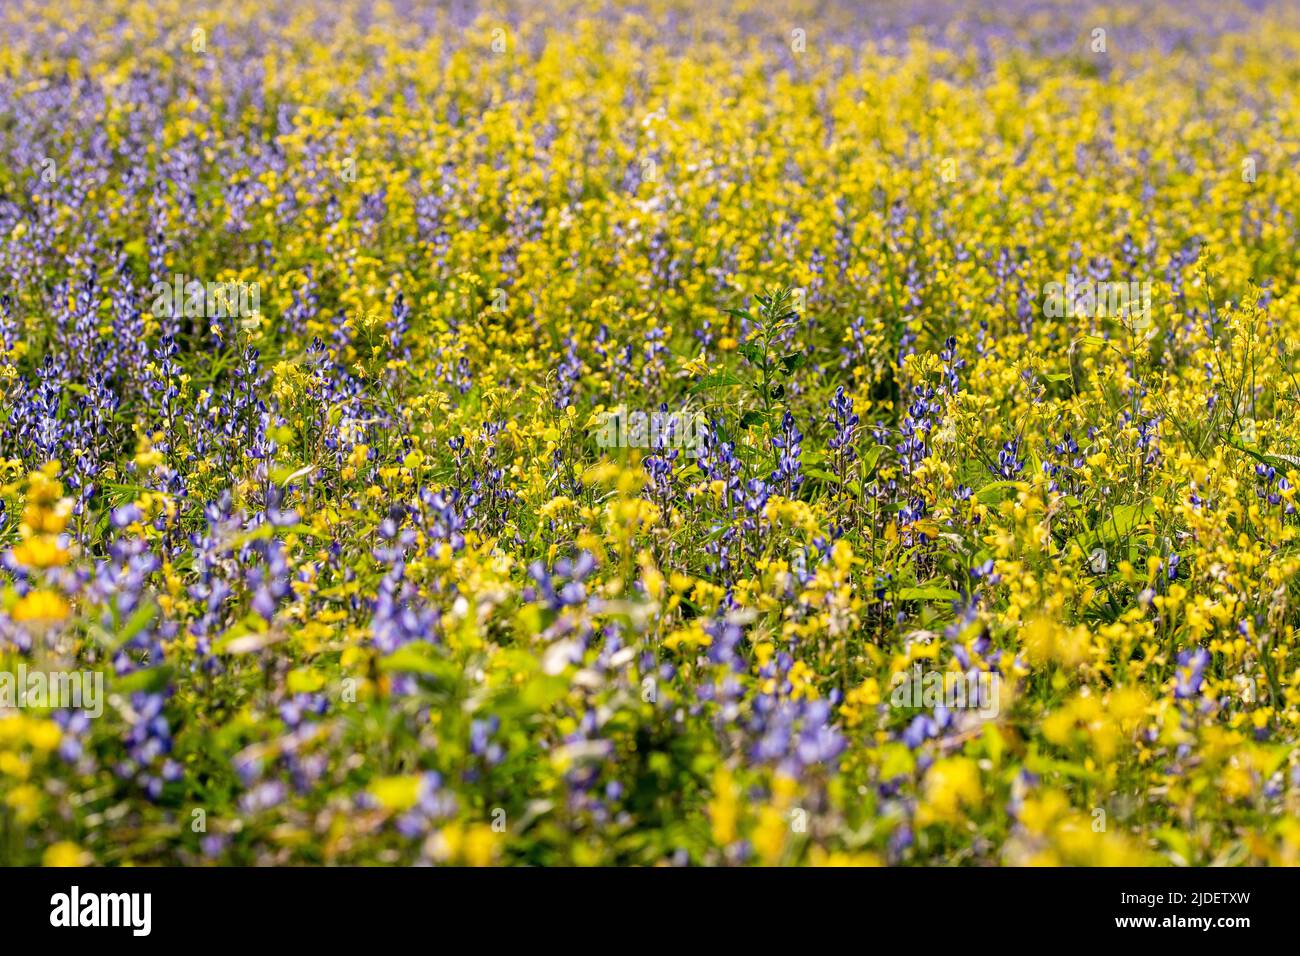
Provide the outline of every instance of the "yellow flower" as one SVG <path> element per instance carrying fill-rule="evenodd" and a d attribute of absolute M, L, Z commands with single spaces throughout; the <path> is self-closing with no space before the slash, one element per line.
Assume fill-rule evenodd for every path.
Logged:
<path fill-rule="evenodd" d="M 47 847 L 42 856 L 42 865 L 46 867 L 80 867 L 86 865 L 88 856 L 77 844 L 69 841 L 59 841 Z"/>
<path fill-rule="evenodd" d="M 464 834 L 462 850 L 464 861 L 469 865 L 475 867 L 483 867 L 491 865 L 496 850 L 497 836 L 490 825 L 483 823 L 472 825 Z"/>
<path fill-rule="evenodd" d="M 1032 617 L 1024 626 L 1023 637 L 1026 655 L 1034 663 L 1041 664 L 1055 662 L 1072 669 L 1087 660 L 1090 648 L 1090 635 L 1084 626 L 1066 626 L 1044 615 Z"/>
<path fill-rule="evenodd" d="M 734 842 L 737 834 L 738 805 L 731 772 L 720 766 L 713 774 L 713 797 L 709 804 L 709 813 L 712 824 L 712 831 L 714 842 L 724 846 Z"/>
<path fill-rule="evenodd" d="M 16 819 L 21 823 L 29 823 L 35 820 L 39 814 L 41 794 L 38 789 L 30 784 L 23 784 L 10 792 L 6 798 L 5 803 L 14 811 Z"/>
<path fill-rule="evenodd" d="M 26 723 L 26 733 L 28 741 L 35 749 L 46 752 L 53 751 L 59 744 L 62 738 L 62 730 L 53 720 L 29 718 Z"/>
<path fill-rule="evenodd" d="M 962 808 L 976 805 L 981 801 L 982 791 L 978 767 L 972 759 L 961 757 L 944 758 L 932 765 L 925 778 L 924 801 L 919 805 L 917 813 L 918 824 L 924 825 L 930 822 L 956 822 L 962 818 Z"/>
<path fill-rule="evenodd" d="M 58 538 L 53 535 L 34 535 L 14 546 L 12 553 L 15 562 L 28 568 L 49 568 L 63 565 L 69 560 L 69 553 L 59 545 Z"/>
<path fill-rule="evenodd" d="M 61 621 L 67 618 L 70 613 L 70 607 L 64 598 L 56 592 L 49 590 L 33 590 L 18 600 L 11 613 L 13 620 L 21 622 L 44 623 Z"/>
<path fill-rule="evenodd" d="M 21 780 L 26 780 L 30 772 L 29 762 L 14 752 L 6 750 L 0 752 L 0 773 Z"/>
<path fill-rule="evenodd" d="M 765 865 L 772 866 L 779 863 L 785 847 L 790 825 L 785 814 L 775 806 L 765 806 L 760 810 L 758 823 L 752 837 L 752 843 L 760 861 Z"/>

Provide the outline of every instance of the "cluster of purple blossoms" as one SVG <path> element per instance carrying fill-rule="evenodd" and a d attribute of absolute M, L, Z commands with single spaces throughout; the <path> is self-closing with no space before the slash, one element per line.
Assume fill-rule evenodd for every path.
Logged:
<path fill-rule="evenodd" d="M 787 410 L 783 413 L 780 433 L 772 438 L 778 457 L 776 469 L 772 473 L 769 480 L 773 486 L 784 487 L 786 497 L 793 498 L 804 481 L 801 461 L 803 434 L 797 427 L 793 415 Z"/>
<path fill-rule="evenodd" d="M 829 403 L 830 413 L 828 419 L 831 429 L 831 435 L 827 443 L 832 455 L 832 464 L 834 473 L 842 482 L 848 479 L 848 470 L 856 460 L 857 454 L 854 442 L 856 429 L 859 423 L 859 416 L 853 411 L 853 402 L 846 394 L 843 386 L 839 386 Z"/>
<path fill-rule="evenodd" d="M 1209 652 L 1204 647 L 1198 647 L 1193 650 L 1180 651 L 1176 660 L 1177 669 L 1176 674 L 1175 699 L 1190 699 L 1196 697 L 1200 692 L 1206 669 L 1211 659 Z"/>
<path fill-rule="evenodd" d="M 534 584 L 525 590 L 524 599 L 528 601 L 542 600 L 554 611 L 560 611 L 567 607 L 582 605 L 587 601 L 588 593 L 584 581 L 596 567 L 596 558 L 588 552 L 582 550 L 575 559 L 562 558 L 556 562 L 552 570 L 548 572 L 543 562 L 535 560 L 528 568 L 528 573 Z"/>
<path fill-rule="evenodd" d="M 180 780 L 182 771 L 181 765 L 171 758 L 172 741 L 169 724 L 163 712 L 166 700 L 164 693 L 139 693 L 131 695 L 128 727 L 125 738 L 126 759 L 117 764 L 116 773 L 120 778 L 134 781 L 145 789 L 150 798 L 156 800 L 160 798 L 165 784 Z"/>

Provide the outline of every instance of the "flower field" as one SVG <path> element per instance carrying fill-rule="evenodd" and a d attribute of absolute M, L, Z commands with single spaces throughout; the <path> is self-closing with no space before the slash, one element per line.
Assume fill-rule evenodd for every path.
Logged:
<path fill-rule="evenodd" d="M 917 3 L 471 2 L 15 0 L 0 7 L 0 754 L 0 865 L 1300 865 L 1300 250 L 1300 11 L 1283 3 Z"/>

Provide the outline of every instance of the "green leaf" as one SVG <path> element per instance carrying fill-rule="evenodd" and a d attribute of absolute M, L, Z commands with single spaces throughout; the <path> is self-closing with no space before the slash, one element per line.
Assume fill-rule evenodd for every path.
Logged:
<path fill-rule="evenodd" d="M 1017 490 L 1022 483 L 1014 480 L 997 480 L 984 486 L 976 493 L 976 497 L 981 503 L 990 504 L 1005 499 L 1010 491 Z"/>
<path fill-rule="evenodd" d="M 126 695 L 138 692 L 155 693 L 164 689 L 168 684 L 172 675 L 172 668 L 168 665 L 160 665 L 155 667 L 139 670 L 132 673 L 112 680 L 112 688 L 115 693 Z"/>
<path fill-rule="evenodd" d="M 429 642 L 413 642 L 403 646 L 378 661 L 378 668 L 385 672 L 405 672 L 422 674 L 443 679 L 453 678 L 456 672 L 456 666 L 445 660 L 435 657 L 436 647 Z"/>
<path fill-rule="evenodd" d="M 1195 858 L 1188 836 L 1183 832 L 1173 828 L 1165 827 L 1156 831 L 1155 835 L 1176 857 L 1174 862 L 1190 866 Z"/>
<path fill-rule="evenodd" d="M 125 624 L 117 638 L 115 646 L 121 646 L 143 631 L 152 621 L 156 614 L 157 608 L 153 603 L 146 603 L 138 607 Z"/>
<path fill-rule="evenodd" d="M 915 600 L 919 601 L 938 600 L 945 600 L 950 601 L 959 599 L 961 595 L 956 591 L 950 588 L 934 585 L 903 587 L 897 593 L 897 599 L 902 600 Z"/>
<path fill-rule="evenodd" d="M 234 537 L 228 547 L 235 550 L 246 544 L 275 537 L 277 531 L 287 534 L 293 533 L 298 535 L 322 539 L 327 537 L 310 526 L 300 522 L 292 525 L 278 527 L 268 522 L 264 522 L 253 529 L 242 533 Z"/>
<path fill-rule="evenodd" d="M 295 468 L 291 463 L 272 469 L 271 479 L 278 485 L 283 488 L 299 478 L 305 477 L 315 470 L 315 465 L 306 465 Z"/>
<path fill-rule="evenodd" d="M 881 752 L 882 756 L 880 770 L 881 780 L 890 780 L 894 778 L 911 774 L 915 767 L 915 758 L 905 745 L 898 743 L 891 743 L 882 748 Z"/>
<path fill-rule="evenodd" d="M 1148 520 L 1154 513 L 1154 505 L 1150 500 L 1137 504 L 1123 505 L 1116 508 L 1109 517 L 1098 524 L 1096 531 L 1101 541 L 1115 541 L 1133 532 L 1136 527 Z"/>
<path fill-rule="evenodd" d="M 868 478 L 874 471 L 884 450 L 884 446 L 875 445 L 864 454 L 861 460 L 862 474 Z"/>
<path fill-rule="evenodd" d="M 737 351 L 750 362 L 761 367 L 763 363 L 763 350 L 757 343 L 751 342 L 747 342 L 738 346 Z"/>
<path fill-rule="evenodd" d="M 1001 733 L 993 723 L 987 723 L 982 735 L 986 750 L 995 767 L 999 766 L 1005 749 L 1004 741 Z"/>
<path fill-rule="evenodd" d="M 1065 777 L 1083 780 L 1094 780 L 1097 774 L 1082 765 L 1053 759 L 1042 755 L 1035 751 L 1028 754 L 1025 760 L 1025 767 L 1035 774 L 1058 774 Z"/>
<path fill-rule="evenodd" d="M 1230 436 L 1227 440 L 1229 445 L 1241 451 L 1262 463 L 1273 467 L 1279 470 L 1295 469 L 1300 470 L 1300 457 L 1292 455 L 1269 453 L 1261 452 L 1247 445 L 1235 436 Z"/>
<path fill-rule="evenodd" d="M 286 687 L 289 692 L 294 694 L 303 693 L 312 693 L 318 691 L 325 683 L 325 675 L 309 667 L 299 667 L 289 672 L 286 681 Z"/>
<path fill-rule="evenodd" d="M 693 394 L 706 390 L 743 384 L 743 380 L 728 372 L 721 372 L 705 376 L 695 382 L 688 390 Z"/>

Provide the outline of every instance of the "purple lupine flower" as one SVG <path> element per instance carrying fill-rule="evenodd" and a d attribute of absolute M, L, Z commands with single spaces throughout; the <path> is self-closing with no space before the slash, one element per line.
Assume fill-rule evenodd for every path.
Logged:
<path fill-rule="evenodd" d="M 1205 670 L 1210 661 L 1210 654 L 1204 647 L 1198 647 L 1194 650 L 1181 651 L 1177 657 L 1175 699 L 1189 699 L 1199 694 L 1204 677 Z"/>

